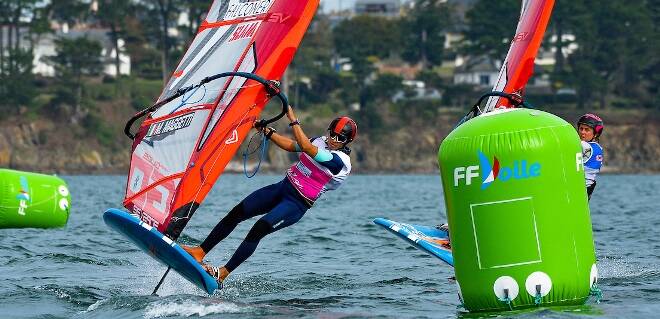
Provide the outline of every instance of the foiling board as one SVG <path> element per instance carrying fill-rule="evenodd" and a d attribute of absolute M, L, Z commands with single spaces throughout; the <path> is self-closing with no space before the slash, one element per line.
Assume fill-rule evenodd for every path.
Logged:
<path fill-rule="evenodd" d="M 378 225 L 383 227 L 413 246 L 439 259 L 453 267 L 453 257 L 451 249 L 447 244 L 449 241 L 449 236 L 448 232 L 435 227 L 416 225 L 401 223 L 383 218 L 376 218 L 373 222 Z"/>
<path fill-rule="evenodd" d="M 175 242 L 161 233 L 155 228 L 143 222 L 136 217 L 124 211 L 117 209 L 109 209 L 104 213 L 103 218 L 106 224 L 115 230 L 124 235 L 142 250 L 161 263 L 170 267 L 196 286 L 204 290 L 211 295 L 218 287 L 217 281 L 204 270 L 198 262 Z"/>

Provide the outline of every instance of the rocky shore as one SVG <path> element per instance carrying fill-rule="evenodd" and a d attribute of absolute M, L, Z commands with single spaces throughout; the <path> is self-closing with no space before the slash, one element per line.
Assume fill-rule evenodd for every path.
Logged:
<path fill-rule="evenodd" d="M 114 143 L 101 144 L 96 136 L 85 131 L 82 127 L 45 118 L 31 119 L 13 118 L 0 122 L 0 167 L 48 173 L 67 174 L 126 174 L 128 166 L 130 143 L 122 134 L 123 123 L 115 123 L 110 126 L 116 128 Z M 352 156 L 356 173 L 437 173 L 437 150 L 442 140 L 451 130 L 463 110 L 446 110 L 438 113 L 436 119 L 410 123 L 377 134 L 362 129 L 359 139 L 354 143 Z M 606 152 L 604 171 L 612 173 L 645 173 L 660 172 L 660 116 L 649 110 L 624 110 L 614 109 L 597 111 L 607 123 L 601 142 Z M 296 157 L 271 148 L 267 161 L 262 166 L 262 171 L 282 172 Z M 330 119 L 317 119 L 305 122 L 305 129 L 311 134 L 323 132 L 323 125 Z M 572 123 L 583 112 L 576 110 L 560 110 L 554 113 Z M 228 167 L 228 171 L 241 171 L 243 167 L 240 153 Z M 287 132 L 285 125 L 280 123 L 282 132 Z"/>

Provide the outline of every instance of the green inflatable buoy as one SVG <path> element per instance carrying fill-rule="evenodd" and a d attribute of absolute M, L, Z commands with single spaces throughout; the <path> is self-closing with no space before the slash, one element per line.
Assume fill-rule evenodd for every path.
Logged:
<path fill-rule="evenodd" d="M 63 227 L 67 222 L 69 216 L 71 199 L 67 185 L 60 177 L 5 169 L 0 169 L 0 228 L 48 228 Z"/>
<path fill-rule="evenodd" d="M 589 209 L 585 186 L 580 142 L 575 130 L 570 124 L 556 116 L 542 111 L 526 109 L 505 109 L 487 113 L 472 119 L 459 126 L 442 142 L 438 154 L 447 212 L 459 294 L 466 309 L 470 311 L 496 311 L 545 305 L 567 305 L 584 304 L 597 280 L 597 270 Z"/>

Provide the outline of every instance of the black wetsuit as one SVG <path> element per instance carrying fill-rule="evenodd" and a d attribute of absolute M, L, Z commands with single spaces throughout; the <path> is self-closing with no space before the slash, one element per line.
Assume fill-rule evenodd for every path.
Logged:
<path fill-rule="evenodd" d="M 314 204 L 303 197 L 286 177 L 280 182 L 264 187 L 253 192 L 237 205 L 218 223 L 200 247 L 207 253 L 232 232 L 239 223 L 256 216 L 263 215 L 254 225 L 225 266 L 230 273 L 252 255 L 256 249 L 261 239 L 273 232 L 294 224 L 299 221 L 306 212 Z M 318 162 L 334 174 L 339 173 L 345 165 L 336 155 L 330 161 Z"/>

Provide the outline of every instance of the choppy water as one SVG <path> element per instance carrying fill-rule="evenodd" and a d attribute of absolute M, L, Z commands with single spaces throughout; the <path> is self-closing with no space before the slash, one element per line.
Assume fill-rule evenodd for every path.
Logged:
<path fill-rule="evenodd" d="M 224 289 L 217 295 L 209 297 L 172 271 L 161 289 L 159 298 L 149 295 L 165 269 L 103 224 L 102 213 L 106 208 L 119 206 L 123 192 L 124 176 L 66 176 L 73 196 L 73 210 L 67 228 L 58 230 L 0 230 L 0 318 L 169 318 L 173 317 L 270 318 L 352 318 L 371 317 L 394 318 L 446 318 L 464 316 L 458 306 L 455 285 L 448 280 L 453 271 L 433 258 L 416 250 L 370 222 L 374 217 L 386 217 L 405 222 L 434 225 L 445 220 L 439 176 L 352 176 L 346 185 L 320 202 L 296 225 L 267 237 L 255 254 L 229 278 Z M 604 300 L 599 304 L 592 303 L 566 311 L 544 309 L 512 315 L 518 318 L 570 318 L 579 317 L 638 318 L 657 317 L 660 312 L 660 244 L 657 233 L 660 228 L 660 176 L 603 176 L 591 205 Z M 201 241 L 224 213 L 252 190 L 278 180 L 282 176 L 262 176 L 249 180 L 241 175 L 225 175 L 187 228 L 182 241 L 189 243 Z M 207 257 L 216 264 L 226 261 L 253 223 L 245 222 Z"/>

